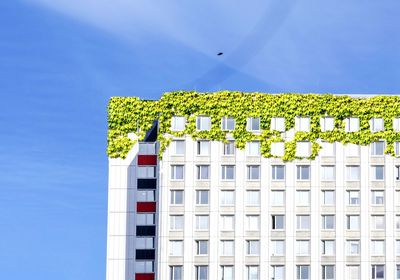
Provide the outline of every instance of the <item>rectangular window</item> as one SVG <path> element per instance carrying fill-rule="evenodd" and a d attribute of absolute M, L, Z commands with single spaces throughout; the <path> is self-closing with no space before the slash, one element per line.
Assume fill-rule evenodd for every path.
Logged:
<path fill-rule="evenodd" d="M 283 191 L 271 191 L 271 205 L 274 206 L 284 206 L 285 200 L 285 192 Z"/>
<path fill-rule="evenodd" d="M 139 202 L 151 202 L 155 201 L 155 190 L 138 190 L 136 194 L 137 200 Z"/>
<path fill-rule="evenodd" d="M 184 224 L 184 219 L 183 215 L 171 215 L 170 218 L 170 230 L 183 230 Z"/>
<path fill-rule="evenodd" d="M 335 166 L 328 166 L 324 165 L 326 166 L 321 166 L 321 180 L 324 181 L 334 181 L 335 179 Z"/>
<path fill-rule="evenodd" d="M 234 216 L 232 215 L 221 215 L 221 230 L 224 231 L 233 231 L 234 229 Z"/>
<path fill-rule="evenodd" d="M 230 191 L 232 190 L 228 191 L 221 191 L 220 201 L 220 205 L 223 206 L 230 206 L 234 205 L 235 201 L 234 196 L 234 191 Z"/>
<path fill-rule="evenodd" d="M 139 225 L 154 225 L 155 223 L 155 214 L 151 214 L 145 213 L 147 214 L 141 213 L 137 213 L 136 216 L 136 224 Z"/>
<path fill-rule="evenodd" d="M 360 253 L 360 241 L 358 240 L 347 240 L 346 245 L 347 243 L 347 255 L 351 256 L 354 255 L 359 255 Z"/>
<path fill-rule="evenodd" d="M 396 240 L 396 256 L 400 256 L 400 240 Z"/>
<path fill-rule="evenodd" d="M 398 141 L 397 140 L 394 144 L 395 148 L 395 154 L 396 156 L 400 156 L 400 142 Z"/>
<path fill-rule="evenodd" d="M 327 230 L 334 230 L 335 228 L 335 216 L 333 215 L 322 215 L 322 229 Z"/>
<path fill-rule="evenodd" d="M 306 190 L 302 190 L 300 191 L 296 191 L 296 206 L 310 206 L 310 191 Z"/>
<path fill-rule="evenodd" d="M 297 226 L 296 229 L 299 230 L 309 230 L 310 228 L 310 216 L 308 215 L 297 215 L 296 218 L 297 222 Z"/>
<path fill-rule="evenodd" d="M 170 203 L 174 205 L 179 205 L 183 204 L 183 190 L 171 190 L 170 195 L 171 193 L 170 202 Z"/>
<path fill-rule="evenodd" d="M 222 130 L 227 131 L 233 131 L 235 128 L 235 119 L 231 117 L 224 117 L 222 118 L 222 122 L 221 126 Z"/>
<path fill-rule="evenodd" d="M 207 215 L 196 215 L 196 230 L 208 230 L 209 228 L 209 216 Z"/>
<path fill-rule="evenodd" d="M 347 274 L 349 280 L 360 280 L 360 266 L 358 265 L 348 265 L 346 270 Z"/>
<path fill-rule="evenodd" d="M 233 165 L 222 165 L 221 168 L 221 179 L 224 180 L 234 180 L 235 178 L 235 166 Z"/>
<path fill-rule="evenodd" d="M 332 117 L 321 117 L 320 120 L 321 131 L 323 132 L 328 131 L 332 131 L 334 128 L 334 118 Z"/>
<path fill-rule="evenodd" d="M 135 269 L 136 273 L 153 273 L 154 271 L 154 261 L 136 261 L 135 264 Z"/>
<path fill-rule="evenodd" d="M 309 132 L 310 130 L 310 118 L 308 117 L 296 117 L 295 124 L 295 130 L 298 131 Z"/>
<path fill-rule="evenodd" d="M 259 180 L 260 178 L 260 166 L 258 165 L 248 165 L 247 168 L 247 180 Z"/>
<path fill-rule="evenodd" d="M 223 143 L 223 155 L 234 155 L 235 151 L 234 141 L 228 141 L 227 143 Z"/>
<path fill-rule="evenodd" d="M 170 244 L 170 256 L 183 256 L 183 241 L 181 240 L 174 240 L 169 242 Z"/>
<path fill-rule="evenodd" d="M 395 218 L 395 228 L 396 230 L 400 230 L 400 215 L 396 215 Z"/>
<path fill-rule="evenodd" d="M 322 279 L 325 280 L 331 280 L 335 279 L 335 266 L 333 265 L 322 265 Z"/>
<path fill-rule="evenodd" d="M 334 256 L 335 254 L 335 241 L 333 240 L 323 240 L 321 241 L 322 249 L 321 247 L 322 253 L 322 255 L 329 256 Z"/>
<path fill-rule="evenodd" d="M 137 169 L 137 177 L 140 178 L 155 178 L 156 176 L 156 167 L 154 166 L 139 166 Z"/>
<path fill-rule="evenodd" d="M 393 130 L 396 132 L 400 132 L 400 118 L 394 118 L 393 121 Z"/>
<path fill-rule="evenodd" d="M 297 180 L 310 180 L 310 166 L 308 165 L 297 165 Z"/>
<path fill-rule="evenodd" d="M 246 265 L 247 275 L 247 280 L 259 280 L 259 266 L 251 265 L 247 266 Z"/>
<path fill-rule="evenodd" d="M 183 180 L 184 178 L 184 165 L 171 165 L 171 180 Z"/>
<path fill-rule="evenodd" d="M 195 280 L 208 280 L 208 266 L 202 265 L 200 266 L 195 266 L 196 277 Z"/>
<path fill-rule="evenodd" d="M 371 132 L 376 132 L 383 131 L 384 129 L 384 122 L 383 118 L 372 118 L 370 121 L 370 126 Z"/>
<path fill-rule="evenodd" d="M 347 157 L 359 157 L 360 155 L 360 147 L 358 145 L 354 144 L 353 144 L 347 143 L 349 144 L 346 144 L 344 148 L 345 148 L 345 153 Z"/>
<path fill-rule="evenodd" d="M 330 206 L 335 205 L 335 192 L 332 190 L 325 190 L 327 191 L 322 191 L 322 204 L 326 206 Z"/>
<path fill-rule="evenodd" d="M 284 180 L 285 178 L 285 166 L 283 165 L 272 165 L 272 180 Z"/>
<path fill-rule="evenodd" d="M 246 251 L 247 255 L 259 255 L 259 240 L 247 240 L 246 243 L 247 249 Z"/>
<path fill-rule="evenodd" d="M 195 178 L 198 180 L 209 180 L 210 174 L 210 166 L 208 165 L 197 165 L 196 168 L 197 177 Z"/>
<path fill-rule="evenodd" d="M 346 177 L 348 181 L 359 181 L 360 179 L 360 166 L 356 165 L 352 166 L 346 166 Z"/>
<path fill-rule="evenodd" d="M 220 280 L 234 280 L 234 266 L 226 265 L 222 265 L 224 266 L 220 266 L 221 276 Z"/>
<path fill-rule="evenodd" d="M 249 190 L 247 191 L 246 192 L 246 205 L 253 206 L 259 206 L 260 204 L 260 191 Z"/>
<path fill-rule="evenodd" d="M 396 265 L 396 279 L 400 279 L 400 265 Z"/>
<path fill-rule="evenodd" d="M 371 272 L 372 278 L 370 279 L 385 279 L 385 266 L 383 265 L 372 265 L 371 268 Z"/>
<path fill-rule="evenodd" d="M 371 172 L 372 178 L 371 179 L 376 181 L 380 181 L 384 180 L 384 166 L 378 165 L 374 166 L 371 166 Z"/>
<path fill-rule="evenodd" d="M 395 180 L 398 181 L 400 180 L 400 166 L 395 166 Z"/>
<path fill-rule="evenodd" d="M 154 249 L 154 237 L 136 237 L 136 249 Z"/>
<path fill-rule="evenodd" d="M 379 156 L 384 155 L 385 143 L 384 141 L 379 141 L 371 143 L 371 155 L 375 156 Z"/>
<path fill-rule="evenodd" d="M 360 203 L 360 192 L 358 191 L 347 191 L 347 201 L 348 205 L 359 205 Z"/>
<path fill-rule="evenodd" d="M 197 144 L 197 155 L 204 156 L 209 156 L 210 154 L 210 141 L 205 140 L 201 140 L 196 142 Z"/>
<path fill-rule="evenodd" d="M 196 121 L 196 129 L 200 131 L 210 130 L 211 128 L 211 118 L 207 116 L 197 116 Z"/>
<path fill-rule="evenodd" d="M 174 131 L 183 131 L 185 128 L 186 122 L 186 118 L 181 116 L 173 116 L 171 120 L 171 130 Z"/>
<path fill-rule="evenodd" d="M 331 143 L 323 141 L 321 144 L 322 147 L 320 153 L 321 156 L 331 157 L 335 156 L 335 143 Z"/>
<path fill-rule="evenodd" d="M 372 229 L 375 230 L 384 230 L 385 228 L 385 216 L 383 215 L 372 215 L 371 218 Z"/>
<path fill-rule="evenodd" d="M 285 130 L 285 118 L 283 117 L 272 117 L 271 120 L 271 130 L 275 130 L 280 132 L 284 132 Z"/>
<path fill-rule="evenodd" d="M 196 243 L 196 251 L 197 255 L 208 255 L 208 244 L 209 244 L 208 240 L 197 240 Z"/>
<path fill-rule="evenodd" d="M 247 119 L 247 131 L 260 131 L 260 118 L 257 118 L 251 117 Z"/>
<path fill-rule="evenodd" d="M 347 226 L 347 230 L 359 230 L 360 228 L 360 216 L 358 215 L 347 215 Z"/>
<path fill-rule="evenodd" d="M 249 156 L 259 156 L 260 154 L 260 142 L 258 141 L 254 141 L 252 142 L 247 142 L 246 145 L 246 154 Z"/>
<path fill-rule="evenodd" d="M 284 156 L 285 148 L 284 142 L 272 142 L 271 145 L 271 155 L 273 156 L 280 157 Z"/>
<path fill-rule="evenodd" d="M 272 265 L 271 268 L 271 272 L 272 278 L 270 279 L 277 280 L 284 280 L 285 278 L 285 266 L 283 265 Z"/>
<path fill-rule="evenodd" d="M 209 191 L 207 190 L 197 190 L 196 193 L 196 204 L 199 205 L 208 205 L 209 203 Z"/>
<path fill-rule="evenodd" d="M 272 230 L 282 230 L 284 229 L 285 219 L 284 215 L 272 215 Z"/>
<path fill-rule="evenodd" d="M 384 203 L 384 191 L 382 190 L 375 190 L 371 191 L 371 203 L 374 205 L 383 205 Z"/>
<path fill-rule="evenodd" d="M 296 268 L 296 274 L 297 280 L 309 280 L 310 278 L 310 266 L 308 265 L 297 265 Z"/>
<path fill-rule="evenodd" d="M 170 266 L 170 280 L 183 280 L 183 275 L 182 270 L 183 272 L 183 267 L 181 266 Z"/>
<path fill-rule="evenodd" d="M 351 118 L 346 118 L 345 123 L 345 131 L 348 132 L 357 132 L 359 129 L 359 118 L 355 117 L 349 117 Z"/>
<path fill-rule="evenodd" d="M 173 150 L 173 155 L 184 155 L 185 153 L 185 141 L 183 140 L 174 140 L 172 144 Z"/>
<path fill-rule="evenodd" d="M 299 256 L 309 256 L 310 254 L 310 241 L 308 240 L 296 240 L 296 255 Z"/>
<path fill-rule="evenodd" d="M 271 243 L 271 252 L 272 256 L 284 256 L 285 254 L 285 241 L 283 240 L 272 240 Z"/>
<path fill-rule="evenodd" d="M 260 227 L 260 219 L 259 215 L 247 215 L 246 218 L 246 230 L 251 231 L 258 231 Z"/>
<path fill-rule="evenodd" d="M 234 241 L 232 240 L 221 240 L 220 245 L 221 256 L 233 256 L 234 254 Z"/>
<path fill-rule="evenodd" d="M 156 153 L 156 143 L 139 142 L 139 154 L 142 155 L 155 155 Z"/>
<path fill-rule="evenodd" d="M 311 143 L 309 142 L 297 142 L 296 145 L 296 156 L 299 157 L 306 158 L 311 156 Z"/>
<path fill-rule="evenodd" d="M 384 240 L 371 240 L 371 255 L 374 256 L 384 256 L 385 251 L 384 248 L 385 244 Z"/>

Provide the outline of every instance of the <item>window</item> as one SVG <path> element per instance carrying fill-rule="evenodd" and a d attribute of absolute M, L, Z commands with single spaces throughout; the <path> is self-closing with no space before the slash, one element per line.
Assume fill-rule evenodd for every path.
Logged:
<path fill-rule="evenodd" d="M 274 206 L 284 206 L 285 200 L 285 192 L 283 191 L 271 191 L 271 205 Z"/>
<path fill-rule="evenodd" d="M 197 240 L 196 243 L 196 254 L 199 255 L 208 255 L 208 240 Z"/>
<path fill-rule="evenodd" d="M 323 141 L 321 144 L 321 149 L 320 154 L 321 156 L 325 156 L 330 157 L 335 156 L 335 143 L 331 143 Z"/>
<path fill-rule="evenodd" d="M 234 130 L 235 126 L 235 122 L 234 118 L 230 117 L 223 117 L 222 120 L 222 127 L 221 125 L 222 130 L 229 131 L 230 131 Z"/>
<path fill-rule="evenodd" d="M 246 205 L 255 206 L 259 206 L 260 204 L 260 191 L 257 191 L 249 190 L 245 192 L 247 193 L 246 197 L 247 199 L 246 201 Z"/>
<path fill-rule="evenodd" d="M 271 145 L 271 152 L 272 156 L 282 157 L 284 154 L 285 147 L 284 142 L 272 142 Z"/>
<path fill-rule="evenodd" d="M 385 244 L 384 240 L 371 240 L 371 255 L 374 256 L 384 256 L 384 248 Z"/>
<path fill-rule="evenodd" d="M 383 205 L 384 203 L 384 191 L 382 190 L 373 190 L 375 191 L 371 191 L 371 203 L 374 205 Z"/>
<path fill-rule="evenodd" d="M 296 191 L 296 206 L 310 206 L 310 191 L 306 190 L 302 190 L 300 191 Z"/>
<path fill-rule="evenodd" d="M 139 145 L 139 154 L 142 155 L 152 155 L 156 154 L 156 143 L 152 143 L 140 142 Z"/>
<path fill-rule="evenodd" d="M 170 218 L 170 230 L 183 230 L 184 223 L 184 219 L 183 215 L 171 215 Z"/>
<path fill-rule="evenodd" d="M 360 228 L 360 216 L 358 215 L 347 215 L 347 230 L 359 230 Z"/>
<path fill-rule="evenodd" d="M 309 230 L 310 228 L 310 216 L 308 215 L 297 215 L 296 218 L 297 222 L 297 226 L 296 229 L 299 230 Z"/>
<path fill-rule="evenodd" d="M 247 131 L 260 131 L 260 118 L 256 118 L 252 117 L 247 119 Z"/>
<path fill-rule="evenodd" d="M 360 148 L 359 146 L 355 144 L 351 144 L 349 143 L 350 144 L 346 144 L 344 148 L 345 148 L 345 153 L 347 157 L 358 157 L 360 154 Z"/>
<path fill-rule="evenodd" d="M 210 152 L 210 141 L 202 140 L 201 141 L 197 141 L 197 155 L 204 156 L 209 156 Z"/>
<path fill-rule="evenodd" d="M 284 219 L 284 215 L 272 215 L 272 229 L 275 230 L 283 230 L 284 228 L 284 223 L 285 223 Z"/>
<path fill-rule="evenodd" d="M 400 132 L 400 118 L 394 118 L 393 121 L 393 130 L 396 132 Z"/>
<path fill-rule="evenodd" d="M 283 240 L 272 240 L 271 243 L 271 252 L 272 256 L 284 256 L 285 254 L 285 241 Z"/>
<path fill-rule="evenodd" d="M 331 190 L 325 190 L 327 191 L 322 191 L 322 204 L 325 205 L 335 205 L 335 192 Z"/>
<path fill-rule="evenodd" d="M 253 231 L 258 231 L 260 226 L 260 219 L 259 215 L 247 215 L 246 218 L 246 230 Z"/>
<path fill-rule="evenodd" d="M 296 145 L 296 156 L 299 157 L 309 157 L 311 154 L 311 143 L 309 142 L 297 142 Z"/>
<path fill-rule="evenodd" d="M 196 204 L 199 205 L 205 205 L 209 204 L 209 191 L 207 190 L 197 190 L 196 193 Z"/>
<path fill-rule="evenodd" d="M 170 256 L 183 256 L 183 241 L 181 240 L 174 240 L 169 242 L 170 244 Z"/>
<path fill-rule="evenodd" d="M 346 177 L 348 181 L 359 181 L 360 179 L 360 166 L 346 166 Z"/>
<path fill-rule="evenodd" d="M 196 129 L 200 131 L 209 130 L 211 129 L 211 118 L 206 116 L 197 116 L 196 121 Z"/>
<path fill-rule="evenodd" d="M 328 131 L 332 131 L 334 128 L 334 118 L 332 117 L 321 117 L 320 120 L 321 131 L 323 132 Z"/>
<path fill-rule="evenodd" d="M 275 130 L 280 132 L 284 132 L 285 130 L 285 118 L 281 117 L 272 117 L 271 120 L 271 130 Z"/>
<path fill-rule="evenodd" d="M 348 205 L 359 205 L 360 203 L 360 192 L 358 191 L 347 191 L 347 201 Z"/>
<path fill-rule="evenodd" d="M 323 240 L 321 241 L 322 249 L 321 247 L 322 253 L 322 255 L 329 256 L 334 256 L 335 254 L 335 241 L 333 240 Z"/>
<path fill-rule="evenodd" d="M 186 118 L 181 116 L 173 116 L 171 120 L 171 130 L 174 131 L 183 131 L 185 128 L 186 122 Z"/>
<path fill-rule="evenodd" d="M 357 132 L 359 129 L 359 118 L 353 117 L 348 117 L 350 118 L 346 118 L 345 123 L 345 131 L 348 132 Z"/>
<path fill-rule="evenodd" d="M 254 141 L 252 142 L 247 142 L 246 145 L 246 154 L 249 156 L 259 156 L 260 154 L 260 142 L 258 141 Z"/>
<path fill-rule="evenodd" d="M 308 265 L 297 265 L 296 268 L 296 274 L 297 280 L 309 280 L 310 278 L 310 266 Z"/>
<path fill-rule="evenodd" d="M 370 121 L 370 126 L 371 132 L 376 132 L 383 131 L 384 129 L 384 122 L 383 118 L 372 118 Z"/>
<path fill-rule="evenodd" d="M 272 265 L 271 268 L 271 279 L 276 280 L 284 280 L 285 278 L 285 266 L 283 265 Z"/>
<path fill-rule="evenodd" d="M 183 275 L 182 270 L 183 272 L 183 267 L 181 266 L 170 266 L 170 280 L 183 280 Z"/>
<path fill-rule="evenodd" d="M 285 166 L 283 165 L 272 165 L 272 180 L 284 180 L 285 178 Z"/>
<path fill-rule="evenodd" d="M 308 117 L 296 117 L 295 122 L 295 130 L 298 131 L 309 132 L 310 130 L 310 118 Z"/>
<path fill-rule="evenodd" d="M 308 240 L 296 240 L 296 255 L 299 256 L 309 256 L 310 254 L 310 241 Z"/>
<path fill-rule="evenodd" d="M 380 141 L 376 142 L 371 143 L 371 155 L 375 156 L 379 156 L 384 155 L 385 143 L 386 142 Z"/>
<path fill-rule="evenodd" d="M 371 218 L 372 229 L 377 230 L 384 230 L 385 228 L 385 216 L 383 215 L 372 215 Z"/>
<path fill-rule="evenodd" d="M 321 166 L 321 180 L 324 181 L 334 181 L 335 179 L 335 166 Z"/>
<path fill-rule="evenodd" d="M 135 241 L 136 247 L 136 249 L 154 249 L 154 237 L 136 237 L 136 243 Z"/>
<path fill-rule="evenodd" d="M 385 279 L 385 269 L 384 265 L 372 265 L 371 268 L 371 272 L 372 278 L 370 279 Z"/>
<path fill-rule="evenodd" d="M 297 165 L 297 180 L 310 180 L 310 166 L 308 165 Z"/>
<path fill-rule="evenodd" d="M 395 180 L 398 181 L 400 180 L 400 166 L 395 166 Z"/>
<path fill-rule="evenodd" d="M 222 180 L 234 180 L 235 174 L 235 166 L 233 165 L 222 165 L 221 168 L 222 172 L 221 177 Z"/>
<path fill-rule="evenodd" d="M 349 280 L 360 280 L 360 266 L 356 265 L 348 265 L 346 270 L 347 274 Z"/>
<path fill-rule="evenodd" d="M 233 231 L 234 229 L 234 216 L 232 215 L 221 215 L 221 230 L 224 231 Z"/>
<path fill-rule="evenodd" d="M 252 265 L 250 266 L 246 266 L 247 274 L 247 280 L 258 280 L 259 278 L 259 266 Z"/>
<path fill-rule="evenodd" d="M 183 204 L 183 190 L 171 190 L 170 195 L 171 193 L 171 196 L 170 203 L 174 205 L 178 205 Z"/>
<path fill-rule="evenodd" d="M 228 141 L 227 143 L 223 143 L 223 155 L 234 155 L 235 151 L 234 141 Z"/>
<path fill-rule="evenodd" d="M 234 191 L 221 191 L 220 202 L 221 206 L 230 206 L 234 205 L 235 200 L 234 197 Z"/>
<path fill-rule="evenodd" d="M 396 279 L 400 279 L 400 265 L 396 265 Z"/>
<path fill-rule="evenodd" d="M 359 255 L 360 253 L 360 241 L 358 240 L 347 240 L 346 245 L 347 243 L 347 255 Z"/>
<path fill-rule="evenodd" d="M 400 230 L 400 215 L 396 215 L 395 218 L 395 228 L 396 230 Z"/>
<path fill-rule="evenodd" d="M 185 141 L 183 140 L 174 140 L 172 144 L 173 151 L 173 155 L 184 155 L 185 153 Z"/>
<path fill-rule="evenodd" d="M 195 280 L 208 280 L 208 266 L 203 266 L 203 265 L 201 266 L 195 266 L 196 277 Z"/>
<path fill-rule="evenodd" d="M 171 165 L 171 179 L 174 180 L 183 180 L 184 178 L 184 165 Z"/>
<path fill-rule="evenodd" d="M 221 276 L 220 280 L 233 280 L 234 278 L 234 268 L 233 266 L 229 266 L 223 265 L 225 266 L 220 266 Z"/>
<path fill-rule="evenodd" d="M 196 168 L 197 177 L 195 178 L 198 180 L 208 180 L 210 175 L 210 166 L 208 165 L 197 165 Z"/>
<path fill-rule="evenodd" d="M 154 261 L 136 261 L 135 265 L 135 269 L 136 273 L 150 273 L 154 272 Z"/>
<path fill-rule="evenodd" d="M 384 180 L 384 166 L 378 165 L 374 166 L 371 166 L 371 172 L 372 178 L 370 179 L 378 181 Z"/>
<path fill-rule="evenodd" d="M 154 225 L 155 223 L 155 214 L 143 213 L 137 213 L 136 216 L 137 219 L 136 224 L 139 225 Z"/>
<path fill-rule="evenodd" d="M 155 178 L 156 176 L 156 167 L 154 166 L 139 166 L 137 169 L 137 177 L 140 178 Z"/>
<path fill-rule="evenodd" d="M 233 256 L 234 254 L 234 241 L 232 240 L 221 240 L 220 245 L 221 256 Z"/>
<path fill-rule="evenodd" d="M 208 230 L 209 228 L 209 216 L 207 215 L 196 215 L 196 230 Z"/>
<path fill-rule="evenodd" d="M 327 230 L 331 230 L 335 229 L 335 216 L 333 215 L 322 215 L 322 229 Z"/>
<path fill-rule="evenodd" d="M 400 256 L 400 240 L 396 240 L 396 256 Z"/>
<path fill-rule="evenodd" d="M 247 240 L 246 243 L 247 249 L 246 251 L 247 255 L 259 255 L 259 240 Z"/>
<path fill-rule="evenodd" d="M 259 180 L 260 178 L 260 166 L 258 165 L 248 165 L 247 168 L 247 180 Z"/>
<path fill-rule="evenodd" d="M 400 142 L 397 141 L 394 143 L 395 147 L 395 154 L 396 156 L 400 156 Z"/>
<path fill-rule="evenodd" d="M 155 201 L 155 191 L 153 190 L 138 190 L 136 194 L 137 200 L 139 202 L 148 202 Z"/>
<path fill-rule="evenodd" d="M 322 265 L 322 279 L 331 280 L 335 279 L 335 266 L 333 265 Z"/>

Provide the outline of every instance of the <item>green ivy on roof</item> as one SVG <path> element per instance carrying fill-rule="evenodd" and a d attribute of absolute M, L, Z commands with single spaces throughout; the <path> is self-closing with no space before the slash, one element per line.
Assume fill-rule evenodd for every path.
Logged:
<path fill-rule="evenodd" d="M 108 106 L 108 142 L 107 155 L 112 158 L 125 158 L 135 142 L 128 137 L 128 133 L 133 132 L 137 134 L 139 141 L 143 139 L 146 133 L 152 126 L 154 120 L 158 120 L 159 128 L 158 140 L 160 144 L 159 155 L 160 157 L 173 138 L 189 135 L 194 139 L 206 139 L 220 141 L 227 141 L 227 134 L 231 132 L 237 148 L 244 149 L 246 142 L 258 140 L 261 146 L 261 152 L 264 157 L 273 157 L 270 151 L 271 143 L 284 141 L 280 132 L 270 130 L 271 117 L 284 117 L 286 130 L 293 128 L 296 116 L 310 116 L 310 132 L 296 132 L 293 140 L 285 141 L 285 152 L 282 159 L 288 161 L 296 158 L 296 141 L 308 141 L 312 143 L 312 153 L 309 159 L 314 159 L 321 148 L 317 141 L 319 139 L 330 142 L 351 143 L 361 145 L 367 145 L 378 140 L 385 140 L 387 144 L 385 152 L 394 156 L 394 143 L 400 140 L 400 133 L 393 131 L 393 119 L 400 116 L 400 96 L 351 97 L 346 95 L 318 94 L 305 94 L 287 93 L 281 94 L 247 93 L 232 91 L 223 91 L 212 93 L 199 93 L 191 91 L 178 91 L 163 94 L 159 101 L 141 100 L 136 97 L 111 97 Z M 196 131 L 196 117 L 199 115 L 211 116 L 211 131 Z M 344 129 L 344 120 L 348 117 L 358 117 L 360 121 L 360 129 L 356 132 L 346 133 Z M 172 116 L 186 116 L 187 124 L 183 131 L 170 131 L 171 121 Z M 258 135 L 246 130 L 247 117 L 259 117 L 262 131 Z M 320 118 L 324 116 L 334 117 L 335 125 L 332 131 L 320 131 Z M 369 124 L 370 118 L 384 118 L 384 131 L 376 132 L 371 132 Z M 235 121 L 235 129 L 230 132 L 221 130 L 221 118 L 226 116 L 233 117 Z"/>

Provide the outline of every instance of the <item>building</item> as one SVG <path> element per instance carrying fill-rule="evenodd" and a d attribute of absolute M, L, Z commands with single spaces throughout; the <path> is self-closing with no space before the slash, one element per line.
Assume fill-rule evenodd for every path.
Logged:
<path fill-rule="evenodd" d="M 198 280 L 309 279 L 400 279 L 400 106 L 400 98 L 396 96 L 353 97 L 328 95 L 307 95 L 291 94 L 283 95 L 249 94 L 220 92 L 212 94 L 179 93 L 167 94 L 154 103 L 132 99 L 128 106 L 125 98 L 112 99 L 109 109 L 110 132 L 109 142 L 116 141 L 109 162 L 109 186 L 107 280 L 194 279 Z M 148 113 L 141 113 L 149 103 L 154 105 Z M 119 128 L 132 122 L 135 130 Z M 203 109 L 215 99 L 221 104 Z M 123 110 L 136 116 L 127 120 Z M 139 125 L 139 118 L 148 120 Z"/>

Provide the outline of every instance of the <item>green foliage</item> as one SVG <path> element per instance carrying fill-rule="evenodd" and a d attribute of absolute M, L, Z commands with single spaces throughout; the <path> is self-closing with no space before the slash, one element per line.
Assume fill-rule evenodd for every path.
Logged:
<path fill-rule="evenodd" d="M 293 140 L 285 142 L 285 153 L 282 159 L 288 161 L 296 158 L 296 141 L 309 141 L 313 144 L 310 159 L 316 158 L 321 147 L 316 141 L 320 139 L 331 142 L 351 143 L 365 145 L 383 138 L 387 143 L 386 153 L 394 155 L 394 141 L 400 141 L 400 133 L 395 132 L 392 127 L 393 118 L 400 116 L 400 96 L 378 96 L 367 98 L 358 98 L 342 95 L 320 94 L 277 94 L 247 93 L 228 91 L 224 91 L 213 93 L 201 93 L 186 91 L 165 93 L 158 101 L 141 100 L 136 97 L 111 97 L 108 107 L 108 145 L 107 154 L 112 158 L 124 158 L 136 142 L 128 138 L 128 133 L 133 132 L 137 134 L 139 140 L 143 139 L 146 131 L 150 129 L 154 120 L 158 119 L 159 127 L 160 157 L 171 141 L 171 137 L 189 135 L 194 139 L 207 139 L 219 141 L 226 141 L 228 132 L 234 137 L 236 147 L 242 150 L 247 142 L 257 140 L 261 141 L 261 152 L 264 157 L 272 157 L 270 150 L 271 143 L 283 141 L 281 133 L 277 131 L 270 131 L 271 117 L 285 117 L 286 131 L 294 127 L 296 116 L 310 116 L 310 132 L 296 132 Z M 344 119 L 351 116 L 360 118 L 360 128 L 358 132 L 348 133 L 344 132 Z M 262 132 L 257 135 L 246 130 L 247 117 L 260 117 Z M 196 117 L 199 115 L 211 116 L 211 131 L 196 131 Z M 170 130 L 172 116 L 184 116 L 188 120 L 184 131 L 176 132 Z M 321 116 L 332 116 L 335 120 L 335 127 L 333 131 L 321 132 L 319 121 Z M 372 133 L 369 126 L 369 120 L 374 117 L 384 117 L 385 130 L 380 132 Z M 222 131 L 221 118 L 225 116 L 233 117 L 236 123 L 234 131 Z"/>

